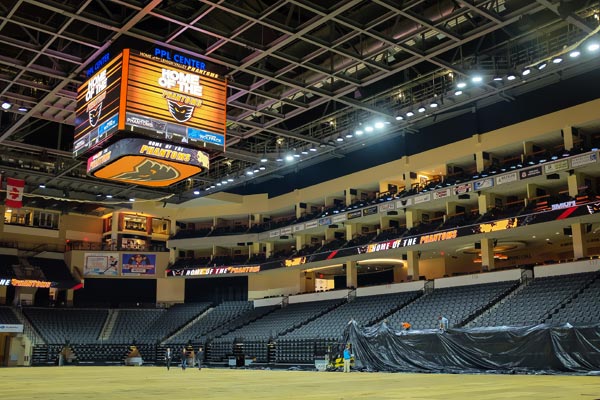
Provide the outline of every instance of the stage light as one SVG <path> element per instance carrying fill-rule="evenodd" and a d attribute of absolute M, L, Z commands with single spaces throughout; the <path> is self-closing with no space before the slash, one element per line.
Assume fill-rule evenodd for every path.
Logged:
<path fill-rule="evenodd" d="M 409 110 L 406 114 L 407 117 L 411 117 L 414 116 L 414 112 L 410 111 Z"/>
<path fill-rule="evenodd" d="M 379 129 L 383 129 L 385 125 L 383 122 L 379 121 L 375 122 L 375 128 Z"/>
<path fill-rule="evenodd" d="M 195 195 L 199 195 L 200 193 L 200 191 L 198 190 L 196 190 L 192 193 Z"/>
<path fill-rule="evenodd" d="M 465 88 L 467 84 L 466 83 L 461 81 L 462 82 L 458 82 L 456 86 L 458 87 L 456 88 L 462 89 L 460 88 Z"/>
<path fill-rule="evenodd" d="M 462 90 L 458 90 L 454 92 L 455 97 L 456 96 L 459 96 L 463 94 L 463 91 Z"/>
<path fill-rule="evenodd" d="M 541 62 L 543 63 L 538 64 L 537 68 L 539 69 L 537 70 L 544 70 L 542 69 L 546 68 L 547 64 L 546 62 Z"/>
<path fill-rule="evenodd" d="M 562 57 L 555 57 L 554 59 L 553 57 L 552 63 L 557 64 L 561 63 L 563 61 Z"/>
<path fill-rule="evenodd" d="M 402 119 L 405 119 L 401 116 L 399 115 L 394 118 L 398 121 L 404 120 Z"/>
<path fill-rule="evenodd" d="M 12 106 L 13 105 L 9 102 L 5 101 L 3 103 L 2 101 L 1 107 L 3 110 L 7 110 L 11 108 Z"/>
<path fill-rule="evenodd" d="M 420 113 L 422 113 L 426 111 L 425 107 L 419 107 L 417 111 Z"/>
<path fill-rule="evenodd" d="M 526 76 L 530 74 L 531 73 L 531 69 L 529 68 L 527 68 L 522 71 L 522 76 Z"/>
<path fill-rule="evenodd" d="M 569 57 L 574 58 L 578 57 L 581 53 L 579 50 L 574 50 L 569 53 Z"/>

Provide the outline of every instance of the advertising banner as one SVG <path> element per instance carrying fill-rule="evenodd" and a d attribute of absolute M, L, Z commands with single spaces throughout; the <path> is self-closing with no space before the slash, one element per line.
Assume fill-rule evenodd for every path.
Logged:
<path fill-rule="evenodd" d="M 458 195 L 468 193 L 472 191 L 472 184 L 470 183 L 466 183 L 462 184 L 459 184 L 455 185 L 452 189 L 454 195 Z"/>
<path fill-rule="evenodd" d="M 119 268 L 119 257 L 117 252 L 100 252 L 96 253 L 84 253 L 84 261 L 83 272 L 84 276 L 92 276 L 96 275 L 111 276 L 117 276 Z"/>
<path fill-rule="evenodd" d="M 346 214 L 337 214 L 332 217 L 332 222 L 335 223 L 346 221 L 347 217 L 346 218 Z"/>
<path fill-rule="evenodd" d="M 585 154 L 573 157 L 570 160 L 572 169 L 573 168 L 597 162 L 597 153 L 593 152 L 595 153 Z"/>
<path fill-rule="evenodd" d="M 156 254 L 138 253 L 124 253 L 122 256 L 122 266 L 121 271 L 123 276 L 131 276 L 154 275 L 156 270 Z"/>
<path fill-rule="evenodd" d="M 280 235 L 288 235 L 292 233 L 292 228 L 290 225 L 289 227 L 285 227 L 280 229 Z"/>
<path fill-rule="evenodd" d="M 305 229 L 305 225 L 303 224 L 298 224 L 293 226 L 293 232 L 297 232 L 301 231 Z"/>
<path fill-rule="evenodd" d="M 494 182 L 493 178 L 489 178 L 481 179 L 473 182 L 473 189 L 476 191 L 488 188 L 493 187 L 494 183 Z"/>
<path fill-rule="evenodd" d="M 394 210 L 395 208 L 395 203 L 393 202 L 389 202 L 387 203 L 386 203 L 379 205 L 379 212 L 381 213 L 386 212 L 390 210 Z"/>
<path fill-rule="evenodd" d="M 517 181 L 518 180 L 518 176 L 517 172 L 513 172 L 501 175 L 495 177 L 495 185 L 499 185 Z"/>
<path fill-rule="evenodd" d="M 23 331 L 23 325 L 21 324 L 0 324 L 0 333 L 22 333 Z"/>
<path fill-rule="evenodd" d="M 449 188 L 446 189 L 438 190 L 434 192 L 433 193 L 433 199 L 435 200 L 449 197 L 451 192 Z"/>
<path fill-rule="evenodd" d="M 426 193 L 426 194 L 419 195 L 414 197 L 413 200 L 414 204 L 418 204 L 430 201 L 431 199 L 431 195 L 430 193 Z"/>
<path fill-rule="evenodd" d="M 318 222 L 317 220 L 313 220 L 305 223 L 305 229 L 307 229 L 314 228 L 318 226 Z"/>
<path fill-rule="evenodd" d="M 330 225 L 332 222 L 332 218 L 330 217 L 323 217 L 325 218 L 320 218 L 318 221 L 318 225 L 321 226 L 326 225 Z"/>
<path fill-rule="evenodd" d="M 412 198 L 406 198 L 404 199 L 403 199 L 396 201 L 395 205 L 397 210 L 398 209 L 399 209 L 412 205 Z"/>
<path fill-rule="evenodd" d="M 232 266 L 214 267 L 206 268 L 184 269 L 168 269 L 166 272 L 166 276 L 196 276 L 219 275 L 242 274 L 253 273 L 257 273 L 261 271 L 261 266 L 257 265 L 251 266 Z"/>
<path fill-rule="evenodd" d="M 535 177 L 542 175 L 542 169 L 541 165 L 536 167 L 530 168 L 519 171 L 519 175 L 521 180 L 527 179 Z"/>
<path fill-rule="evenodd" d="M 562 160 L 557 162 L 549 163 L 544 165 L 544 173 L 549 174 L 569 169 L 569 160 Z"/>
<path fill-rule="evenodd" d="M 370 206 L 372 207 L 363 208 L 362 210 L 363 216 L 365 216 L 377 214 L 378 210 L 377 206 Z"/>
<path fill-rule="evenodd" d="M 362 217 L 362 210 L 354 210 L 356 211 L 351 211 L 347 213 L 347 218 L 348 220 Z"/>

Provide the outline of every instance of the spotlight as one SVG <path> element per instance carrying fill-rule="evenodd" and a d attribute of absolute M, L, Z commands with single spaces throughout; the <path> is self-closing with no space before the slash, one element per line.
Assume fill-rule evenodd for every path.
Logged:
<path fill-rule="evenodd" d="M 463 94 L 463 91 L 462 90 L 458 90 L 454 92 L 455 97 L 456 96 L 459 96 Z"/>
<path fill-rule="evenodd" d="M 45 189 L 43 188 L 46 188 L 45 184 L 41 184 L 40 183 L 39 188 Z"/>
<path fill-rule="evenodd" d="M 268 159 L 266 157 L 262 157 L 264 158 L 261 158 L 260 162 L 264 163 L 268 162 Z"/>
<path fill-rule="evenodd" d="M 498 81 L 503 81 L 503 77 L 498 75 L 497 75 L 493 77 L 493 81 L 500 82 Z"/>
<path fill-rule="evenodd" d="M 11 108 L 12 106 L 12 104 L 6 101 L 4 101 L 3 103 L 2 101 L 1 107 L 3 110 L 7 110 Z"/>
<path fill-rule="evenodd" d="M 135 198 L 129 198 L 130 203 L 131 202 L 134 202 L 135 200 Z"/>
<path fill-rule="evenodd" d="M 456 88 L 462 89 L 460 88 L 465 88 L 467 84 L 466 83 L 461 81 L 462 82 L 458 82 L 456 86 L 458 87 Z"/>
<path fill-rule="evenodd" d="M 530 74 L 531 73 L 531 69 L 529 68 L 527 68 L 522 71 L 522 76 L 526 76 Z"/>
<path fill-rule="evenodd" d="M 399 115 L 394 118 L 398 121 L 404 120 L 402 119 L 405 119 L 401 116 Z"/>
<path fill-rule="evenodd" d="M 375 128 L 380 129 L 382 129 L 384 127 L 384 123 L 379 121 L 377 122 L 375 122 Z"/>
<path fill-rule="evenodd" d="M 481 83 L 483 80 L 482 76 L 478 75 L 471 77 L 471 81 L 474 83 Z"/>
<path fill-rule="evenodd" d="M 307 155 L 308 154 L 308 150 L 304 149 L 301 151 L 302 156 L 303 155 Z"/>
<path fill-rule="evenodd" d="M 210 189 L 213 189 L 217 186 L 213 185 L 212 185 L 211 184 Z"/>
<path fill-rule="evenodd" d="M 314 152 L 318 151 L 317 150 L 317 148 L 313 146 L 312 145 L 309 149 L 309 151 Z"/>
<path fill-rule="evenodd" d="M 228 178 L 227 180 L 228 182 L 232 182 L 235 180 L 232 178 Z"/>
<path fill-rule="evenodd" d="M 336 138 L 337 143 L 338 142 L 342 142 L 344 140 L 343 137 L 339 136 Z"/>
<path fill-rule="evenodd" d="M 227 180 L 223 180 L 221 183 L 224 185 L 225 185 L 229 182 Z"/>
<path fill-rule="evenodd" d="M 246 175 L 250 176 L 254 174 L 254 172 L 249 170 L 249 171 L 246 172 Z M 217 187 L 218 186 L 221 184 L 217 183 Z"/>
<path fill-rule="evenodd" d="M 587 50 L 591 52 L 595 52 L 596 51 L 600 48 L 600 44 L 596 42 L 592 42 L 587 45 Z"/>
<path fill-rule="evenodd" d="M 562 57 L 555 57 L 552 61 L 552 63 L 557 64 L 561 63 L 563 61 Z"/>
<path fill-rule="evenodd" d="M 545 67 L 546 69 L 547 63 L 548 62 L 543 62 L 541 63 L 537 66 L 538 70 L 543 70 Z"/>
<path fill-rule="evenodd" d="M 21 112 L 27 112 L 29 109 L 28 108 L 24 106 L 20 106 L 19 108 L 18 106 L 18 111 Z"/>
<path fill-rule="evenodd" d="M 359 129 L 358 128 L 355 132 L 355 135 L 359 136 L 363 134 L 364 133 L 363 130 Z"/>
<path fill-rule="evenodd" d="M 290 154 L 288 155 L 286 155 L 285 160 L 289 162 L 289 161 L 293 161 L 294 157 Z"/>
<path fill-rule="evenodd" d="M 366 132 L 369 133 L 373 131 L 374 129 L 374 128 L 370 126 L 366 126 L 365 129 Z"/>
<path fill-rule="evenodd" d="M 507 76 L 507 80 L 511 81 L 516 79 L 516 75 L 512 73 L 511 73 Z"/>
<path fill-rule="evenodd" d="M 349 132 L 346 133 L 345 137 L 347 138 L 351 138 L 353 137 L 353 133 L 349 131 Z"/>
<path fill-rule="evenodd" d="M 259 171 L 259 169 L 255 169 L 254 168 L 253 173 L 258 173 Z"/>
<path fill-rule="evenodd" d="M 406 114 L 407 117 L 411 117 L 414 116 L 414 112 L 410 111 L 409 110 Z"/>
<path fill-rule="evenodd" d="M 425 107 L 419 107 L 417 111 L 420 113 L 422 113 L 426 111 Z"/>
<path fill-rule="evenodd" d="M 265 166 L 261 166 L 260 165 L 259 170 L 263 171 L 267 168 Z"/>
<path fill-rule="evenodd" d="M 200 193 L 200 191 L 198 190 L 196 190 L 192 193 L 195 195 L 199 195 Z"/>
<path fill-rule="evenodd" d="M 108 195 L 107 193 L 106 198 L 111 199 L 113 196 L 109 194 Z"/>
<path fill-rule="evenodd" d="M 578 57 L 581 53 L 579 50 L 574 50 L 569 53 L 569 57 L 574 58 Z"/>
<path fill-rule="evenodd" d="M 222 183 L 218 182 L 217 181 L 216 186 L 222 186 Z M 247 172 L 252 172 L 250 171 L 249 171 Z M 250 173 L 249 175 L 251 175 Z"/>
<path fill-rule="evenodd" d="M 293 155 L 294 158 L 299 158 L 300 156 L 301 155 L 296 153 L 294 154 Z"/>
<path fill-rule="evenodd" d="M 430 105 L 431 108 L 436 108 L 438 107 L 438 103 L 436 102 L 432 102 Z"/>

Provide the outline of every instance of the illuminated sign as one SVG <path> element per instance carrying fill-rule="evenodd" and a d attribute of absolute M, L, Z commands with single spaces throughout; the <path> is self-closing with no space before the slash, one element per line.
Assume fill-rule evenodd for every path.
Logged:
<path fill-rule="evenodd" d="M 504 230 L 513 228 L 517 226 L 517 218 L 510 218 L 487 223 L 483 223 L 478 225 L 477 233 L 487 233 L 491 232 Z"/>
<path fill-rule="evenodd" d="M 420 245 L 421 244 L 426 243 L 431 243 L 446 240 L 453 239 L 457 237 L 458 231 L 456 230 L 453 230 L 449 231 L 441 232 L 430 234 L 426 234 L 421 236 L 419 240 Z"/>
<path fill-rule="evenodd" d="M 226 143 L 226 106 L 227 84 L 219 75 L 205 70 L 202 62 L 180 54 L 157 48 L 153 54 L 134 51 L 126 49 L 111 61 L 105 55 L 93 68 L 95 73 L 78 89 L 74 145 L 74 157 L 84 155 L 108 140 L 117 132 L 132 132 L 136 134 L 180 144 L 192 144 L 224 147 Z"/>
<path fill-rule="evenodd" d="M 95 63 L 89 68 L 86 71 L 86 77 L 90 77 L 97 72 L 100 68 L 106 64 L 107 64 L 110 59 L 110 54 L 106 53 Z"/>
<path fill-rule="evenodd" d="M 574 207 L 577 205 L 575 200 L 570 201 L 563 202 L 556 204 L 552 204 L 551 207 L 552 210 L 564 209 L 572 207 Z"/>
<path fill-rule="evenodd" d="M 290 267 L 305 264 L 306 262 L 306 257 L 296 257 L 294 258 L 285 260 L 285 267 Z"/>
<path fill-rule="evenodd" d="M 89 158 L 87 164 L 87 172 L 95 177 L 135 184 L 158 187 L 167 186 L 192 176 L 208 168 L 209 162 L 208 155 L 201 151 L 180 146 L 151 140 L 133 138 L 120 140 Z"/>
<path fill-rule="evenodd" d="M 261 266 L 225 266 L 223 267 L 197 268 L 193 269 L 170 269 L 166 271 L 166 276 L 193 276 L 216 275 L 235 274 L 256 273 L 260 272 Z"/>
<path fill-rule="evenodd" d="M 23 280 L 14 278 L 12 279 L 11 280 L 11 285 L 17 287 L 22 287 L 43 288 L 50 288 L 52 283 L 53 282 L 34 280 Z"/>

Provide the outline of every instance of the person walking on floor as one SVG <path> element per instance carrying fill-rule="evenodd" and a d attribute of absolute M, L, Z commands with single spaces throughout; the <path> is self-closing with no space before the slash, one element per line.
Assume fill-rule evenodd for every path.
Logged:
<path fill-rule="evenodd" d="M 202 366 L 202 363 L 204 355 L 204 351 L 202 346 L 199 346 L 198 351 L 196 354 L 196 361 L 198 366 L 198 370 L 201 370 Z"/>
<path fill-rule="evenodd" d="M 170 370 L 171 363 L 172 357 L 172 352 L 170 347 L 167 347 L 166 352 L 165 350 L 165 355 L 167 370 Z"/>
<path fill-rule="evenodd" d="M 350 368 L 351 358 L 352 356 L 350 348 L 350 344 L 348 343 L 345 348 L 343 352 L 343 359 L 344 367 L 343 371 L 344 373 L 348 373 L 350 372 Z"/>
<path fill-rule="evenodd" d="M 185 346 L 182 348 L 181 361 L 181 367 L 183 371 L 185 371 L 187 364 L 187 350 Z"/>

